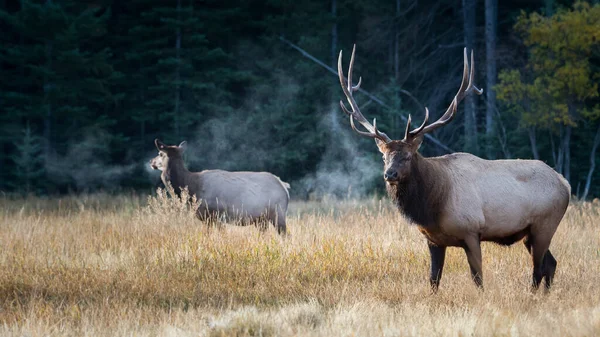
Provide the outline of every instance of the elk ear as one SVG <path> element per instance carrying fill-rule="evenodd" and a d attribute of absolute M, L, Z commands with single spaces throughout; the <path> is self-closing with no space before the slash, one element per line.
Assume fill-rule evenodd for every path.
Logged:
<path fill-rule="evenodd" d="M 179 144 L 179 148 L 183 151 L 185 151 L 187 148 L 187 143 L 188 142 L 184 141 Z"/>
<path fill-rule="evenodd" d="M 418 151 L 420 147 L 422 144 L 424 138 L 423 134 L 420 134 L 411 140 L 411 146 L 414 151 L 414 152 Z"/>
<path fill-rule="evenodd" d="M 378 148 L 381 153 L 385 153 L 385 147 L 384 149 L 385 142 L 377 138 L 375 138 L 375 141 Z"/>
<path fill-rule="evenodd" d="M 163 143 L 157 138 L 156 140 L 155 138 L 155 144 L 158 150 L 160 151 L 165 150 L 167 146 Z"/>

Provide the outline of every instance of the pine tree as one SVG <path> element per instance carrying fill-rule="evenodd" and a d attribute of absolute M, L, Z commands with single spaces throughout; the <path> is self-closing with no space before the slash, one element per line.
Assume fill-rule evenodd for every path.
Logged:
<path fill-rule="evenodd" d="M 128 90 L 130 97 L 127 103 L 131 108 L 129 112 L 140 127 L 139 137 L 144 138 L 149 133 L 167 134 L 166 140 L 179 141 L 194 131 L 193 127 L 216 111 L 221 106 L 228 103 L 228 95 L 224 89 L 225 84 L 229 82 L 231 76 L 223 64 L 227 62 L 229 56 L 219 47 L 207 40 L 206 32 L 218 27 L 207 27 L 202 17 L 204 11 L 191 1 L 178 0 L 173 2 L 151 1 L 134 1 L 125 10 L 128 16 L 135 18 L 136 25 L 129 28 L 126 39 L 131 42 L 127 47 L 124 60 L 120 61 L 119 67 L 136 69 L 131 78 L 132 85 Z"/>
<path fill-rule="evenodd" d="M 101 43 L 106 31 L 106 21 L 110 15 L 109 11 L 75 1 L 46 1 L 42 2 L 23 0 L 18 11 L 14 13 L 0 11 L 0 19 L 8 28 L 7 39 L 0 56 L 4 65 L 4 75 L 12 81 L 3 81 L 0 96 L 4 103 L 4 107 L 10 114 L 11 120 L 18 124 L 20 120 L 27 118 L 32 126 L 43 129 L 43 156 L 46 166 L 50 165 L 54 155 L 65 151 L 69 140 L 81 134 L 84 126 L 91 125 L 107 126 L 111 124 L 110 108 L 118 97 L 112 95 L 112 86 L 119 75 L 113 69 L 109 61 L 111 56 L 110 49 Z"/>
<path fill-rule="evenodd" d="M 13 183 L 17 189 L 26 193 L 36 192 L 36 187 L 41 186 L 40 178 L 44 175 L 45 171 L 43 166 L 42 147 L 42 142 L 39 136 L 35 135 L 29 124 L 22 130 L 22 138 L 14 143 L 14 153 L 11 160 L 14 162 L 16 179 Z"/>

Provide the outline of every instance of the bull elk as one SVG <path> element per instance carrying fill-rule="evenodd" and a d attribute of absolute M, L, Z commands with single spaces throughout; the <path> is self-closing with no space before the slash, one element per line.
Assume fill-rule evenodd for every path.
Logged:
<path fill-rule="evenodd" d="M 442 274 L 447 247 L 461 247 L 465 251 L 473 280 L 478 287 L 483 288 L 481 242 L 489 241 L 508 246 L 525 238 L 524 243 L 532 258 L 533 266 L 532 287 L 536 290 L 544 277 L 547 290 L 551 287 L 557 263 L 548 248 L 552 238 L 567 208 L 570 197 L 570 185 L 563 177 L 540 160 L 485 160 L 468 153 L 455 153 L 438 157 L 425 158 L 417 152 L 425 135 L 449 123 L 455 116 L 458 104 L 470 93 L 480 94 L 484 92 L 473 84 L 474 72 L 472 51 L 470 70 L 465 47 L 463 76 L 460 88 L 447 110 L 438 120 L 428 125 L 429 112 L 426 107 L 423 124 L 411 131 L 411 117 L 409 116 L 403 140 L 393 140 L 377 128 L 375 118 L 372 124 L 363 116 L 353 96 L 361 84 L 361 79 L 353 86 L 352 75 L 355 56 L 354 45 L 346 81 L 342 68 L 342 52 L 340 51 L 338 62 L 339 79 L 344 93 L 351 108 L 347 109 L 343 101 L 339 101 L 343 111 L 349 116 L 352 129 L 363 136 L 374 138 L 379 151 L 383 154 L 385 183 L 388 194 L 400 210 L 418 229 L 427 239 L 431 261 L 430 283 L 433 291 L 437 291 Z M 361 131 L 356 128 L 354 120 L 358 121 L 367 131 Z"/>
<path fill-rule="evenodd" d="M 170 183 L 178 195 L 184 187 L 188 188 L 190 195 L 195 195 L 201 202 L 196 214 L 203 221 L 213 217 L 225 216 L 227 220 L 238 221 L 242 224 L 257 224 L 262 221 L 268 221 L 276 227 L 279 234 L 286 234 L 286 215 L 289 199 L 289 184 L 282 181 L 276 176 L 267 172 L 232 172 L 221 170 L 207 170 L 199 172 L 191 172 L 186 169 L 183 159 L 183 154 L 186 146 L 184 141 L 178 146 L 169 146 L 156 139 L 155 144 L 159 152 L 157 156 L 150 161 L 150 166 L 154 169 L 162 171 L 161 178 L 165 185 Z"/>

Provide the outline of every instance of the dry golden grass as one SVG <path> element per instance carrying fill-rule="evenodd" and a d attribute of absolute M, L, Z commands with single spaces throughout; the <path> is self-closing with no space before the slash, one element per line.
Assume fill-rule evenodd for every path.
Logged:
<path fill-rule="evenodd" d="M 591 336 L 600 334 L 600 293 L 598 286 L 600 271 L 600 205 L 588 203 L 571 206 L 552 243 L 551 249 L 558 262 L 555 285 L 550 294 L 529 292 L 530 259 L 521 243 L 508 248 L 490 244 L 483 245 L 485 292 L 479 292 L 471 281 L 464 253 L 458 249 L 449 249 L 439 294 L 431 295 L 428 286 L 429 259 L 425 241 L 415 228 L 408 225 L 387 201 L 370 200 L 314 203 L 293 203 L 290 208 L 288 226 L 290 235 L 283 240 L 272 227 L 263 233 L 253 227 L 208 228 L 193 217 L 185 206 L 159 195 L 148 203 L 143 198 L 132 196 L 96 196 L 45 200 L 37 198 L 0 200 L 0 336 L 293 336 L 433 336 L 498 335 Z"/>

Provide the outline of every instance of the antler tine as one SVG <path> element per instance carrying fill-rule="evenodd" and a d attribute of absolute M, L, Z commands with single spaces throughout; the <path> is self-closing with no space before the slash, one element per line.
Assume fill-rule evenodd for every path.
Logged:
<path fill-rule="evenodd" d="M 424 119 L 422 123 L 419 127 L 414 130 L 410 131 L 411 123 L 411 116 L 410 114 L 407 121 L 407 125 L 404 138 L 403 141 L 408 142 L 423 131 L 428 121 L 429 115 L 429 111 L 427 107 L 425 107 L 425 115 Z"/>
<path fill-rule="evenodd" d="M 410 133 L 411 123 L 412 119 L 410 113 L 407 120 L 407 123 L 405 133 L 403 140 L 404 141 L 408 141 L 410 137 Z"/>
<path fill-rule="evenodd" d="M 347 83 L 348 89 L 351 93 L 352 87 L 352 83 L 353 72 L 355 57 L 356 44 L 354 44 L 353 47 L 350 61 L 348 69 Z"/>
<path fill-rule="evenodd" d="M 469 81 L 469 85 L 467 89 L 467 93 L 471 91 L 475 91 L 477 95 L 481 95 L 483 93 L 483 89 L 477 88 L 474 84 L 474 54 L 472 49 L 471 51 L 471 65 Z"/>
<path fill-rule="evenodd" d="M 345 105 L 341 99 L 340 101 L 340 105 L 343 111 L 351 117 L 352 120 L 353 115 L 352 117 L 352 112 L 349 111 L 345 106 Z"/>
<path fill-rule="evenodd" d="M 473 69 L 469 67 L 467 49 L 466 46 L 463 51 L 464 56 L 463 61 L 463 74 L 460 88 L 445 113 L 440 117 L 438 121 L 444 122 L 448 122 L 452 119 L 457 108 L 458 103 L 462 98 L 461 94 L 467 90 L 470 84 L 470 78 L 472 78 L 474 74 L 472 70 Z"/>
<path fill-rule="evenodd" d="M 347 109 L 342 99 L 340 102 L 340 106 L 345 113 L 350 116 L 351 128 L 361 135 L 379 139 L 387 143 L 391 141 L 391 140 L 385 133 L 381 132 L 376 128 L 375 121 L 373 125 L 370 124 L 362 114 L 356 102 L 353 97 L 353 92 L 358 91 L 362 83 L 362 78 L 359 78 L 358 82 L 354 87 L 352 84 L 352 79 L 355 56 L 356 45 L 354 45 L 350 61 L 347 80 L 344 77 L 342 66 L 342 52 L 341 50 L 338 59 L 338 74 L 343 91 L 352 110 Z M 358 130 L 354 124 L 354 120 L 357 120 L 363 127 L 367 129 L 367 132 Z"/>
<path fill-rule="evenodd" d="M 463 65 L 463 75 L 461 85 L 458 91 L 457 95 L 459 94 L 468 88 L 469 83 L 471 75 L 471 70 L 469 67 L 467 52 L 467 48 L 465 47 L 463 51 L 464 52 Z"/>
<path fill-rule="evenodd" d="M 467 51 L 465 47 L 464 52 L 464 59 L 465 67 L 463 75 L 463 83 L 462 83 L 458 93 L 456 96 L 457 104 L 464 99 L 467 95 L 473 91 L 479 95 L 483 93 L 483 90 L 478 88 L 474 85 L 474 55 L 472 50 L 471 53 L 471 62 L 469 68 L 467 61 Z"/>
<path fill-rule="evenodd" d="M 357 129 L 354 123 L 354 119 L 350 115 L 350 123 L 353 130 L 359 134 L 365 136 L 373 138 L 377 138 L 382 139 L 382 137 L 387 137 L 387 136 L 379 131 L 376 126 L 376 119 L 373 120 L 374 133 L 373 131 L 373 133 L 361 131 Z"/>
<path fill-rule="evenodd" d="M 410 132 L 411 135 L 416 135 L 420 133 L 425 127 L 429 117 L 429 111 L 427 107 L 425 107 L 425 116 L 423 121 L 421 125 L 416 129 Z"/>
<path fill-rule="evenodd" d="M 380 139 L 387 138 L 387 135 L 386 135 L 378 130 L 376 124 L 376 118 L 373 119 L 373 124 L 374 132 Z"/>
<path fill-rule="evenodd" d="M 450 122 L 454 117 L 459 103 L 469 94 L 474 91 L 478 95 L 482 94 L 483 90 L 476 87 L 474 83 L 474 73 L 475 69 L 474 62 L 474 55 L 472 50 L 471 53 L 471 63 L 469 66 L 467 50 L 465 47 L 464 51 L 463 74 L 460 88 L 444 114 L 435 122 L 424 127 L 422 126 L 410 133 L 413 137 L 422 132 L 424 133 L 428 133 Z M 425 114 L 429 114 L 427 110 Z"/>
<path fill-rule="evenodd" d="M 357 85 L 353 86 L 352 89 L 353 91 L 357 91 L 359 90 L 362 83 L 362 77 L 359 77 L 359 81 L 358 81 Z"/>
<path fill-rule="evenodd" d="M 373 134 L 374 133 L 361 131 L 357 129 L 354 123 L 354 119 L 352 115 L 350 117 L 350 121 L 351 127 L 354 131 L 363 136 L 374 138 L 375 138 L 375 135 Z"/>

